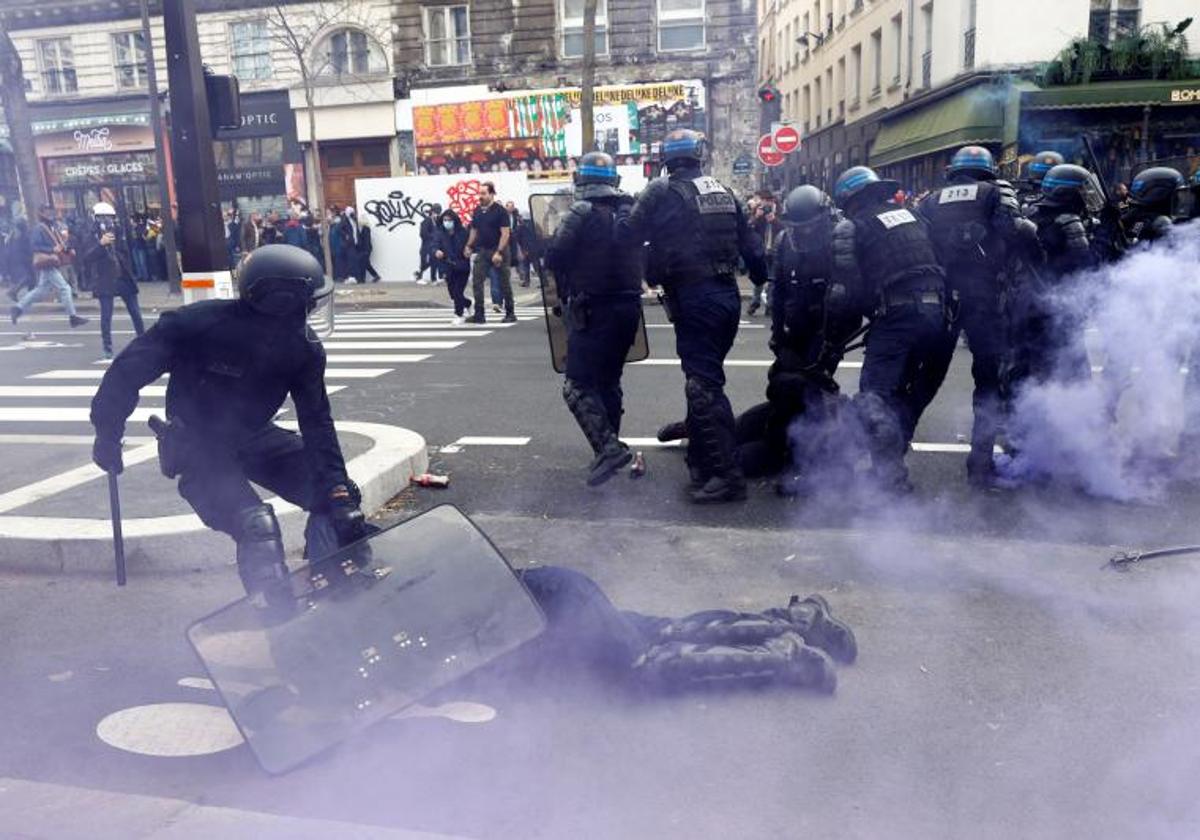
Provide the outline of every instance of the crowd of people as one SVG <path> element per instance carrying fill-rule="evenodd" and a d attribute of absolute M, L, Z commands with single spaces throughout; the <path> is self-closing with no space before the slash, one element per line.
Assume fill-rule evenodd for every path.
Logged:
<path fill-rule="evenodd" d="M 674 132 L 663 148 L 668 177 L 655 180 L 635 199 L 622 193 L 611 157 L 599 153 L 579 170 L 571 223 L 562 225 L 548 252 L 571 331 L 564 399 L 593 448 L 588 483 L 600 484 L 634 457 L 618 436 L 622 412 L 620 376 L 638 312 L 629 302 L 641 287 L 628 255 L 647 243 L 647 283 L 661 288 L 686 380 L 687 418 L 659 431 L 660 440 L 686 439 L 693 502 L 718 502 L 745 499 L 747 477 L 776 476 L 778 492 L 793 496 L 850 480 L 865 460 L 869 485 L 890 494 L 912 491 L 905 459 L 918 423 L 943 383 L 961 335 L 972 355 L 974 420 L 965 470 L 972 486 L 990 490 L 1012 487 L 1016 479 L 993 454 L 1000 443 L 1009 457 L 1020 452 L 1025 439 L 1012 408 L 1033 389 L 1070 386 L 1093 376 L 1083 339 L 1087 309 L 1074 298 L 1074 282 L 1168 238 L 1176 225 L 1196 215 L 1199 186 L 1166 166 L 1139 171 L 1125 197 L 1109 196 L 1095 174 L 1051 152 L 1036 155 L 1025 179 L 1015 185 L 1002 180 L 989 150 L 969 145 L 955 153 L 942 188 L 914 197 L 865 166 L 842 172 L 830 196 L 814 186 L 797 186 L 781 203 L 765 192 L 743 204 L 699 167 L 705 146 L 701 134 Z M 754 288 L 749 313 L 765 307 L 772 320 L 766 401 L 735 417 L 724 391 L 723 363 L 736 335 L 741 309 L 735 278 L 739 265 L 748 269 Z M 859 392 L 847 398 L 834 378 L 844 354 L 864 347 Z M 1188 381 L 1191 433 L 1200 435 L 1200 373 Z"/>
<path fill-rule="evenodd" d="M 225 241 L 231 269 L 236 268 L 242 259 L 264 245 L 287 244 L 301 248 L 314 256 L 320 264 L 325 265 L 325 248 L 320 218 L 301 203 L 295 203 L 291 209 L 282 213 L 271 209 L 265 216 L 257 211 L 251 211 L 244 217 L 236 205 L 225 212 Z M 333 279 L 339 283 L 351 281 L 364 284 L 369 274 L 372 282 L 378 282 L 382 277 L 372 264 L 373 244 L 370 223 L 365 220 L 359 221 L 353 207 L 342 207 L 333 203 L 325 212 L 324 226 L 327 231 Z"/>

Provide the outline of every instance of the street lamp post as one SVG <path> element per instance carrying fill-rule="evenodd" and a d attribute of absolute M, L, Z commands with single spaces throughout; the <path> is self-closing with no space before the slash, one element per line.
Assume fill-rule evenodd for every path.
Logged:
<path fill-rule="evenodd" d="M 170 294 L 176 294 L 181 291 L 179 262 L 175 233 L 175 224 L 172 212 L 168 179 L 170 175 L 167 168 L 162 133 L 163 124 L 157 83 L 156 62 L 149 16 L 149 0 L 141 0 L 141 21 L 145 50 L 150 111 L 153 133 L 161 212 L 162 234 L 166 259 L 166 268 Z"/>

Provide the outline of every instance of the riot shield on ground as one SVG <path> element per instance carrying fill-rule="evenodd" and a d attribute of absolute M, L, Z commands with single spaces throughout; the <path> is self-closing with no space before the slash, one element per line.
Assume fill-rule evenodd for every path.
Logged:
<path fill-rule="evenodd" d="M 190 641 L 260 765 L 269 773 L 282 773 L 543 633 L 546 619 L 497 548 L 456 507 L 444 505 L 392 527 L 293 574 L 290 597 L 270 604 L 261 597 L 242 599 L 193 624 L 187 631 Z"/>
<path fill-rule="evenodd" d="M 544 309 L 551 351 L 551 360 L 555 371 L 563 374 L 566 370 L 568 331 L 563 320 L 561 304 L 553 272 L 546 267 L 544 259 L 546 248 L 561 221 L 569 211 L 574 199 L 570 191 L 552 194 L 538 194 L 530 197 L 530 216 L 536 241 L 536 255 L 538 262 L 538 274 L 542 288 Z M 626 358 L 627 363 L 645 360 L 649 355 L 648 340 L 643 316 L 634 342 Z"/>

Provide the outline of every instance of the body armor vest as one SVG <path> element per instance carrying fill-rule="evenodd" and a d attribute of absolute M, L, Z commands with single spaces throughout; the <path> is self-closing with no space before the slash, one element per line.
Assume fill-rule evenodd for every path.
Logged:
<path fill-rule="evenodd" d="M 678 196 L 683 206 L 680 222 L 682 228 L 675 239 L 678 244 L 667 272 L 671 280 L 687 280 L 702 277 L 731 276 L 735 274 L 739 258 L 738 211 L 736 199 L 720 182 L 710 177 L 702 176 L 695 178 L 671 178 L 669 184 L 671 191 Z"/>
<path fill-rule="evenodd" d="M 590 294 L 609 294 L 625 292 L 641 293 L 641 281 L 630 250 L 617 248 L 614 232 L 615 222 L 613 206 L 608 201 L 592 200 L 590 210 L 583 218 L 582 227 L 567 275 L 571 289 Z"/>
<path fill-rule="evenodd" d="M 851 216 L 855 225 L 856 253 L 860 272 L 869 287 L 879 292 L 897 283 L 926 276 L 932 286 L 942 287 L 942 272 L 925 227 L 912 211 L 892 204 L 880 202 L 858 211 Z"/>

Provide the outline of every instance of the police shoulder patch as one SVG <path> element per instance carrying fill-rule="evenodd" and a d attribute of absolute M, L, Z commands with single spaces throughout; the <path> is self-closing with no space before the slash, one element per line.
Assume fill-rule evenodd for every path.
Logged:
<path fill-rule="evenodd" d="M 917 221 L 914 215 L 907 209 L 899 209 L 878 214 L 876 218 L 886 229 L 891 229 L 904 224 L 914 223 Z"/>
<path fill-rule="evenodd" d="M 944 204 L 971 201 L 975 201 L 978 194 L 978 184 L 961 184 L 943 188 L 940 192 L 938 204 Z"/>

